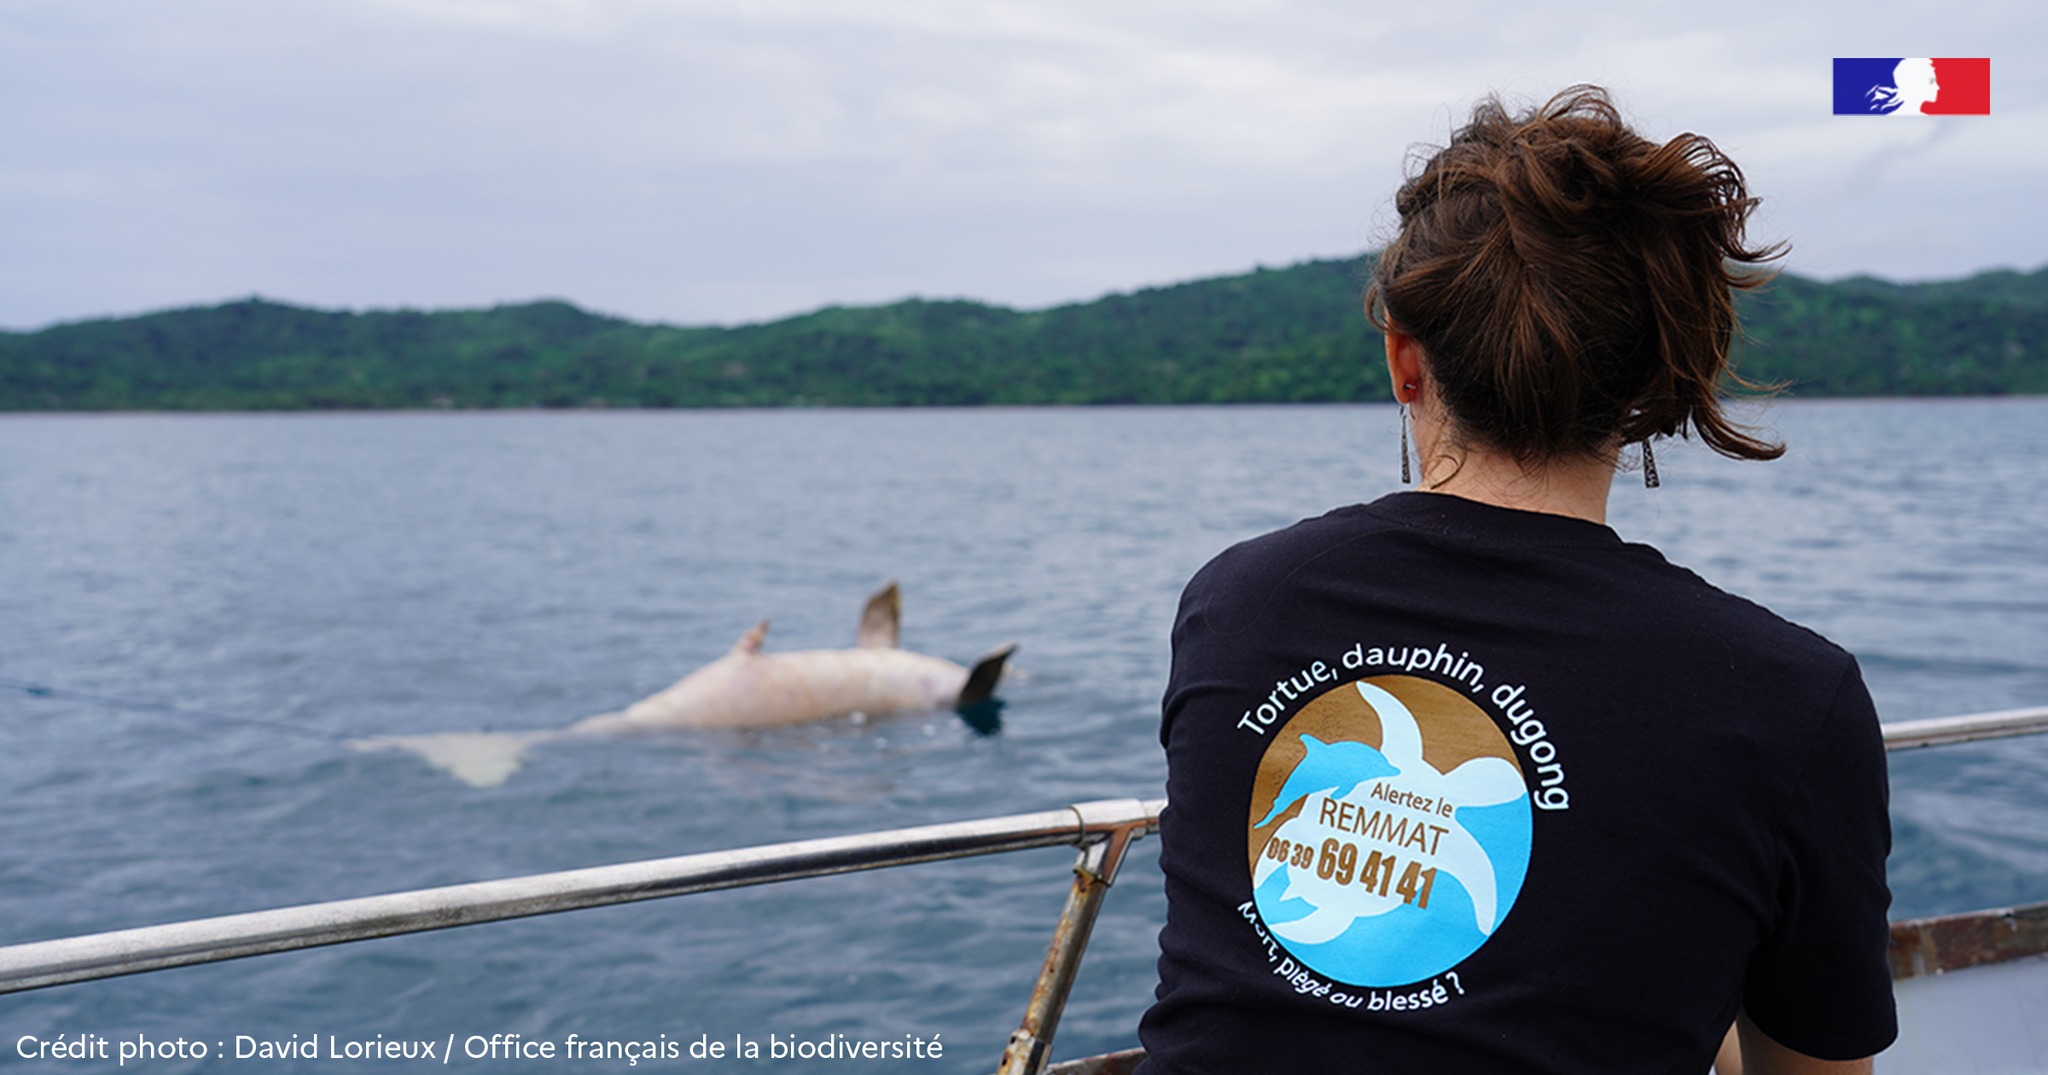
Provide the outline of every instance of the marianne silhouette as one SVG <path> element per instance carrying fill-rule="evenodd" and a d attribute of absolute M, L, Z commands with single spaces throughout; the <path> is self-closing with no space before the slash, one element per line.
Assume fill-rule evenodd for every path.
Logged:
<path fill-rule="evenodd" d="M 1935 101 L 1940 91 L 1932 58 L 1904 58 L 1896 65 L 1893 72 L 1893 84 L 1873 86 L 1866 94 L 1874 111 L 1893 116 L 1913 116 L 1924 115 L 1923 107 Z"/>

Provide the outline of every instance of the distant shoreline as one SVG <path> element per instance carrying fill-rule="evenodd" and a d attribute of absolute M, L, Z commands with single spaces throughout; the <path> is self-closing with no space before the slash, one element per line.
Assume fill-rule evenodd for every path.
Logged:
<path fill-rule="evenodd" d="M 989 412 L 1195 409 L 1200 408 L 1295 408 L 1396 406 L 1389 400 L 1341 401 L 1185 403 L 1048 404 L 810 405 L 628 407 L 624 406 L 496 407 L 444 408 L 422 407 L 363 408 L 172 409 L 0 410 L 0 419 L 166 417 L 329 417 L 543 416 L 698 414 L 738 414 L 772 412 L 856 413 L 907 412 Z M 2020 405 L 2048 400 L 2048 392 L 1979 394 L 1828 396 L 1813 395 L 1735 396 L 1734 401 L 1761 409 L 1787 404 L 1808 405 L 1888 403 L 2009 403 Z"/>
<path fill-rule="evenodd" d="M 724 328 L 650 325 L 590 313 L 563 301 L 474 310 L 335 312 L 259 300 L 65 324 L 30 333 L 0 333 L 0 412 L 369 411 L 1115 405 L 1213 403 L 1377 402 L 1389 397 L 1379 340 L 1358 309 L 1369 256 L 1318 261 L 1113 295 L 1032 312 L 962 300 L 908 300 L 883 306 L 830 307 L 782 320 Z M 1752 382 L 1789 384 L 1788 398 L 2048 395 L 2048 268 L 2029 273 L 1992 272 L 1952 281 L 1899 285 L 1864 277 L 1825 284 L 1786 273 L 1761 294 L 1741 296 L 1744 334 L 1737 369 Z"/>

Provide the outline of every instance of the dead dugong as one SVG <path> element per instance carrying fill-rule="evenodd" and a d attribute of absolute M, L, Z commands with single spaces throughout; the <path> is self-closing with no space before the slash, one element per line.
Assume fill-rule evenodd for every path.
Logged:
<path fill-rule="evenodd" d="M 582 736 L 630 734 L 684 728 L 746 728 L 785 725 L 858 713 L 872 716 L 947 708 L 964 709 L 990 700 L 1015 644 L 1000 646 L 981 657 L 971 669 L 947 660 L 899 649 L 900 593 L 893 580 L 867 600 L 854 648 L 773 653 L 762 650 L 769 623 L 764 620 L 743 634 L 730 651 L 661 691 L 618 711 L 590 716 L 561 730 L 521 733 L 464 732 L 362 739 L 351 744 L 361 750 L 409 750 L 473 786 L 499 785 L 522 765 L 526 751 L 538 742 Z"/>

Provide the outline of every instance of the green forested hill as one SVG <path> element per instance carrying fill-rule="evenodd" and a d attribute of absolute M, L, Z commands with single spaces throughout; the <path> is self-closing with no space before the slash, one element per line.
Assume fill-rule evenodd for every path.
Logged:
<path fill-rule="evenodd" d="M 1380 400 L 1388 395 L 1378 341 L 1359 311 L 1365 260 L 1322 261 L 1123 294 L 1045 310 L 1023 311 L 963 301 L 907 301 L 879 307 L 834 307 L 775 322 L 727 328 L 646 325 L 591 314 L 561 301 L 463 311 L 326 312 L 257 300 L 58 326 L 35 333 L 0 333 L 0 410 L 390 408 L 426 407 L 1041 404 Z M 1908 286 L 1861 278 L 1828 284 L 1786 275 L 1765 294 L 1746 298 L 1742 371 L 1753 380 L 1790 382 L 1792 395 L 2048 393 L 2048 269 Z"/>
<path fill-rule="evenodd" d="M 1927 395 L 2048 393 L 2048 268 L 2028 274 L 1996 271 L 1957 281 L 1901 285 L 1861 277 L 1828 285 L 1787 275 L 1744 307 L 1748 334 L 1743 369 L 1753 377 L 1790 382 L 1794 395 Z"/>

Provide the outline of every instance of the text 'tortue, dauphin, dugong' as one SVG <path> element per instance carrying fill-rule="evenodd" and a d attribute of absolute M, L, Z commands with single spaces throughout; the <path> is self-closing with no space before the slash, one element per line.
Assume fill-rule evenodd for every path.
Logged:
<path fill-rule="evenodd" d="M 526 751 L 540 741 L 594 735 L 615 735 L 688 728 L 752 728 L 792 724 L 854 714 L 877 716 L 893 713 L 971 707 L 990 700 L 1014 645 L 1004 645 L 982 656 L 971 669 L 948 660 L 899 649 L 900 593 L 893 581 L 867 600 L 854 648 L 773 653 L 763 651 L 767 620 L 749 629 L 727 653 L 670 686 L 619 711 L 591 716 L 561 730 L 521 733 L 467 732 L 368 738 L 351 744 L 362 750 L 408 749 L 473 786 L 499 785 L 522 765 Z"/>

